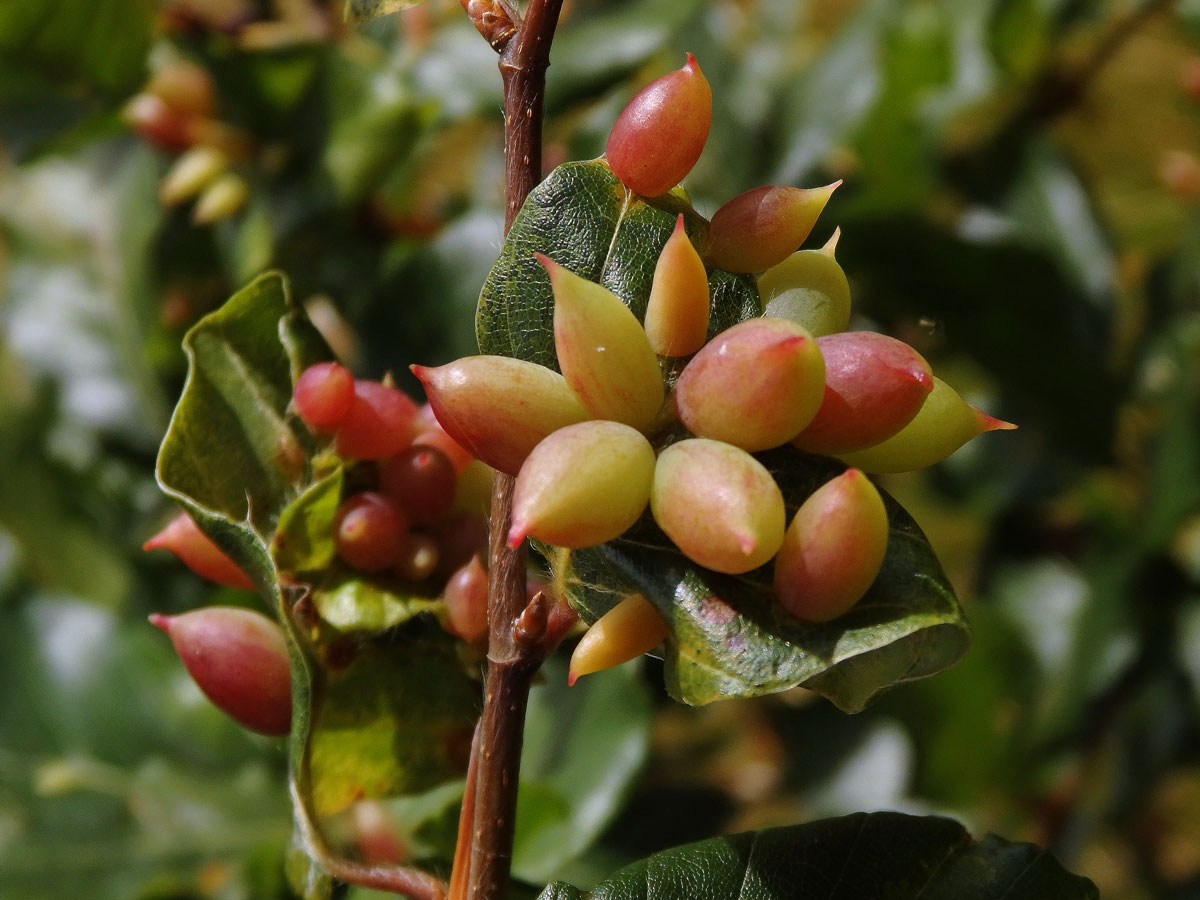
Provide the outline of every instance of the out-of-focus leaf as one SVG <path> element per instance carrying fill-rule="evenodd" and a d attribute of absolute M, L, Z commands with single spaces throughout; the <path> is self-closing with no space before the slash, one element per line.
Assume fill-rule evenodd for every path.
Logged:
<path fill-rule="evenodd" d="M 991 835 L 975 843 L 957 821 L 880 812 L 818 821 L 809 824 L 720 837 L 664 851 L 628 866 L 588 893 L 558 882 L 547 887 L 540 900 L 768 900 L 782 896 L 870 898 L 881 900 L 956 900 L 966 897 L 988 900 L 1019 897 L 1023 900 L 1092 900 L 1100 895 L 1090 880 L 1068 873 L 1053 857 L 1029 844 L 1013 844 Z"/>
<path fill-rule="evenodd" d="M 1042 64 L 1050 45 L 1051 14 L 1042 0 L 1008 0 L 992 4 L 992 14 L 988 24 L 987 45 L 997 63 L 1013 78 L 1023 81 L 1033 76 Z"/>
<path fill-rule="evenodd" d="M 834 40 L 786 96 L 779 112 L 779 121 L 787 124 L 780 144 L 786 150 L 771 175 L 771 181 L 782 184 L 800 184 L 812 170 L 821 164 L 838 141 L 845 139 L 874 105 L 883 87 L 879 69 L 880 43 L 891 24 L 890 4 L 884 0 L 870 0 L 858 7 Z"/>
<path fill-rule="evenodd" d="M 1108 365 L 1110 324 L 1107 316 L 1073 286 L 1061 269 L 1045 257 L 1006 237 L 953 235 L 919 217 L 899 216 L 846 222 L 838 251 L 847 271 L 860 273 L 867 310 L 876 315 L 929 319 L 939 324 L 949 346 L 972 355 L 995 376 L 1005 392 L 1006 413 L 1021 425 L 1035 427 L 1051 436 L 1058 446 L 1082 460 L 1104 459 L 1110 452 L 1118 385 Z"/>
<path fill-rule="evenodd" d="M 514 858 L 514 875 L 529 882 L 544 885 L 590 845 L 618 811 L 635 775 L 640 771 L 648 751 L 651 704 L 647 689 L 634 666 L 622 666 L 589 676 L 568 688 L 564 662 L 554 657 L 543 669 L 545 680 L 531 692 L 523 751 Z"/>
<path fill-rule="evenodd" d="M 132 90 L 145 75 L 145 59 L 151 40 L 154 6 L 147 0 L 9 0 L 0 9 L 0 55 L 4 69 L 23 69 L 50 77 L 64 84 L 100 91 L 110 97 L 118 97 Z"/>
<path fill-rule="evenodd" d="M 476 323 L 480 352 L 516 357 L 557 369 L 557 359 L 553 344 L 553 296 L 548 277 L 533 255 L 540 251 L 572 272 L 611 289 L 640 318 L 644 316 L 656 259 L 681 213 L 693 244 L 704 246 L 708 224 L 696 214 L 679 190 L 651 201 L 628 194 L 602 159 L 561 165 L 529 195 L 481 292 Z M 746 318 L 761 314 L 761 304 L 753 278 L 713 269 L 709 274 L 711 301 L 709 336 Z"/>
<path fill-rule="evenodd" d="M 554 75 L 547 83 L 547 104 L 552 108 L 581 96 L 586 97 L 600 87 L 629 73 L 666 45 L 690 19 L 705 7 L 701 0 L 641 0 L 634 2 L 601 9 L 598 14 L 563 29 L 556 36 L 552 60 Z M 677 68 L 684 63 L 682 55 L 668 68 Z"/>
<path fill-rule="evenodd" d="M 727 697 L 763 695 L 802 685 L 824 695 L 845 711 L 861 711 L 876 694 L 899 682 L 928 676 L 951 666 L 967 648 L 968 629 L 954 594 L 922 532 L 900 506 L 887 497 L 890 532 L 887 554 L 879 576 L 862 600 L 846 615 L 821 625 L 801 623 L 784 612 L 774 600 L 769 565 L 740 576 L 721 575 L 693 564 L 646 518 L 617 541 L 584 550 L 557 549 L 548 553 L 558 587 L 587 620 L 594 621 L 629 593 L 640 592 L 654 603 L 669 625 L 665 656 L 667 689 L 675 699 L 697 706 Z M 758 455 L 779 482 L 790 516 L 804 499 L 841 470 L 841 464 L 784 449 Z"/>
<path fill-rule="evenodd" d="M 347 20 L 353 22 L 361 22 L 392 13 L 418 4 L 423 0 L 346 0 L 344 15 Z"/>
<path fill-rule="evenodd" d="M 128 564 L 108 539 L 80 517 L 64 484 L 64 478 L 45 457 L 44 436 L 29 417 L 4 409 L 0 400 L 0 466 L 6 474 L 0 480 L 0 524 L 13 536 L 27 574 L 41 589 L 84 599 L 109 608 L 120 605 L 128 596 L 131 575 Z"/>
<path fill-rule="evenodd" d="M 1049 144 L 1042 142 L 1031 148 L 1013 190 L 1009 209 L 1020 235 L 1046 248 L 1076 283 L 1078 288 L 1099 308 L 1107 312 L 1111 308 L 1116 280 L 1116 265 L 1113 253 L 1083 185 L 1064 159 Z"/>
<path fill-rule="evenodd" d="M 168 640 L 139 616 L 131 619 L 89 604 L 47 596 L 31 596 L 20 603 L 4 607 L 0 643 L 0 824 L 5 850 L 0 855 L 0 896 L 36 900 L 130 900 L 152 883 L 168 877 L 190 890 L 206 866 L 238 864 L 251 846 L 280 847 L 288 834 L 288 809 L 276 755 L 206 702 L 184 673 Z"/>

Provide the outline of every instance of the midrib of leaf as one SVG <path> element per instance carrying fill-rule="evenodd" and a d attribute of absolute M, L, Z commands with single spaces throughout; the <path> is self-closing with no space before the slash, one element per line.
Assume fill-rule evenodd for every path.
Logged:
<path fill-rule="evenodd" d="M 603 284 L 605 276 L 608 272 L 610 261 L 615 250 L 620 233 L 629 211 L 633 198 L 633 193 L 626 188 L 623 202 L 615 224 L 609 246 L 600 270 L 599 282 Z"/>

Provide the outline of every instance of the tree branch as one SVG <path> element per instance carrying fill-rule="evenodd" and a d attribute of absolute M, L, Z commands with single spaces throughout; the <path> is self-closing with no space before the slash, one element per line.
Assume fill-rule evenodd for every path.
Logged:
<path fill-rule="evenodd" d="M 532 677 L 545 658 L 545 597 L 527 601 L 524 547 L 510 548 L 505 544 L 511 521 L 514 477 L 497 473 L 493 488 L 489 556 L 489 647 L 483 711 L 478 732 L 477 772 L 467 790 L 471 800 L 469 816 L 465 805 L 460 827 L 471 829 L 470 861 L 456 857 L 452 883 L 461 884 L 464 866 L 469 864 L 466 900 L 503 900 L 509 888 L 520 762 L 526 708 Z M 523 21 L 500 0 L 460 0 L 477 28 L 501 55 L 499 64 L 503 81 L 505 122 L 505 231 L 506 235 L 527 195 L 541 179 L 543 102 L 550 49 L 563 0 L 531 0 Z"/>

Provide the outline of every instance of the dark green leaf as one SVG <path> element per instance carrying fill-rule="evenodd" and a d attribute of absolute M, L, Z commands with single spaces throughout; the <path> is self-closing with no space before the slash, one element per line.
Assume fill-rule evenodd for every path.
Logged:
<path fill-rule="evenodd" d="M 151 42 L 154 7 L 148 0 L 9 0 L 0 6 L 0 56 L 5 66 L 33 72 L 64 84 L 100 91 L 112 98 L 133 90 L 145 75 L 146 56 Z"/>
<path fill-rule="evenodd" d="M 858 900 L 1004 900 L 1088 900 L 1100 896 L 1090 880 L 1068 873 L 1054 858 L 1032 845 L 1011 843 L 992 835 L 974 843 L 961 825 L 948 819 L 884 812 L 863 814 L 711 839 L 661 852 L 625 868 L 588 893 L 561 883 L 549 885 L 540 900 L 751 900 L 851 898 Z"/>
<path fill-rule="evenodd" d="M 644 315 L 655 263 L 681 212 L 684 216 L 689 236 L 698 247 L 707 240 L 707 224 L 691 207 L 680 189 L 651 201 L 628 194 L 602 159 L 561 165 L 529 195 L 481 292 L 476 324 L 480 352 L 529 360 L 556 369 L 557 361 L 553 343 L 553 297 L 548 277 L 533 255 L 541 251 L 571 271 L 612 290 L 641 319 Z M 710 336 L 744 319 L 761 314 L 762 308 L 753 278 L 712 269 L 709 275 L 711 297 Z"/>
<path fill-rule="evenodd" d="M 558 584 L 585 619 L 595 620 L 629 592 L 641 592 L 654 603 L 669 624 L 665 656 L 667 688 L 676 699 L 696 706 L 727 697 L 763 695 L 801 685 L 823 694 L 845 711 L 860 711 L 876 694 L 897 683 L 931 675 L 952 665 L 966 650 L 969 632 L 953 591 L 923 533 L 903 509 L 888 496 L 887 504 L 891 533 L 882 571 L 863 599 L 845 617 L 820 625 L 800 623 L 783 612 L 773 600 L 769 565 L 741 576 L 722 575 L 699 567 L 682 555 L 647 517 L 621 539 L 585 551 L 551 550 L 548 555 Z M 809 494 L 843 468 L 839 463 L 783 449 L 759 455 L 783 490 L 789 516 Z"/>

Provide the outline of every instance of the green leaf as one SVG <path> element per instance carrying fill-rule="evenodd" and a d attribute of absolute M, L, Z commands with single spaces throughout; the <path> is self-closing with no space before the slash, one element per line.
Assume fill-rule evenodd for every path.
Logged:
<path fill-rule="evenodd" d="M 553 295 L 548 278 L 533 254 L 541 251 L 574 273 L 611 289 L 641 319 L 644 315 L 655 263 L 681 212 L 693 243 L 702 247 L 707 239 L 707 223 L 692 209 L 680 188 L 653 201 L 628 194 L 602 159 L 560 165 L 528 196 L 481 291 L 476 323 L 480 353 L 515 357 L 558 369 L 553 342 Z M 709 336 L 763 311 L 753 277 L 713 269 L 709 274 L 711 301 Z"/>
<path fill-rule="evenodd" d="M 295 378 L 305 367 L 330 355 L 322 340 L 290 295 L 282 276 L 272 273 L 262 276 L 196 325 L 185 338 L 190 372 L 159 456 L 158 475 L 162 487 L 186 506 L 204 530 L 252 575 L 284 626 L 292 658 L 293 704 L 290 767 L 297 828 L 308 853 L 317 863 L 338 852 L 322 830 L 323 820 L 355 801 L 422 792 L 460 776 L 465 765 L 479 689 L 458 654 L 458 644 L 432 616 L 435 601 L 396 595 L 386 586 L 351 575 L 334 562 L 330 524 L 342 490 L 342 468 L 314 472 L 315 442 L 289 408 Z M 288 867 L 297 889 L 318 897 L 327 885 L 318 870 L 292 861 Z M 288 566 L 287 589 L 280 587 L 282 567 Z M 328 467 L 329 456 L 317 455 L 317 468 Z"/>
<path fill-rule="evenodd" d="M 801 825 L 715 838 L 664 851 L 626 867 L 588 893 L 558 882 L 547 886 L 540 900 L 744 900 L 866 898 L 873 900 L 1003 900 L 1087 900 L 1100 896 L 1091 880 L 1068 873 L 1053 857 L 1030 844 L 1012 843 L 991 835 L 975 843 L 960 824 L 948 819 L 883 812 L 858 814 Z"/>
<path fill-rule="evenodd" d="M 315 709 L 307 759 L 307 779 L 315 813 L 320 817 L 337 813 L 358 800 L 414 793 L 461 775 L 467 759 L 479 695 L 478 685 L 463 676 L 463 665 L 457 654 L 458 643 L 430 616 L 422 616 L 370 639 L 331 644 L 339 658 L 323 672 L 320 705 Z"/>
<path fill-rule="evenodd" d="M 652 713 L 649 691 L 635 666 L 621 666 L 589 676 L 568 688 L 565 658 L 557 655 L 543 667 L 544 681 L 531 692 L 524 738 L 513 867 L 516 877 L 539 885 L 563 872 L 563 867 L 588 848 L 621 808 L 626 792 L 644 764 L 649 748 L 649 731 Z"/>
<path fill-rule="evenodd" d="M 340 504 L 344 483 L 344 468 L 339 464 L 327 475 L 314 483 L 282 511 L 271 544 L 271 551 L 275 564 L 280 571 L 301 573 L 320 571 L 332 565 L 336 555 L 333 527 L 337 509 Z"/>
<path fill-rule="evenodd" d="M 934 553 L 920 529 L 899 504 L 885 495 L 891 532 L 882 571 L 863 599 L 846 615 L 826 624 L 805 624 L 790 617 L 773 602 L 770 565 L 740 576 L 723 575 L 701 568 L 683 556 L 647 517 L 619 540 L 577 552 L 554 547 L 547 551 L 557 585 L 586 620 L 593 621 L 629 593 L 640 592 L 653 602 L 669 624 L 665 657 L 667 690 L 676 699 L 696 706 L 727 697 L 764 695 L 801 685 L 823 694 L 844 711 L 859 712 L 876 695 L 894 684 L 934 674 L 949 667 L 965 652 L 969 639 L 967 623 Z M 807 496 L 845 467 L 839 463 L 784 448 L 758 456 L 779 482 L 790 515 Z"/>
<path fill-rule="evenodd" d="M 45 76 L 52 72 L 54 81 L 93 92 L 98 91 L 114 98 L 132 91 L 145 76 L 145 66 L 152 35 L 154 5 L 146 0 L 10 0 L 0 6 L 0 58 L 4 69 L 11 67 Z"/>
<path fill-rule="evenodd" d="M 159 454 L 156 473 L 162 489 L 185 504 L 204 530 L 266 589 L 272 592 L 276 573 L 266 550 L 282 510 L 301 493 L 311 473 L 307 458 L 313 450 L 312 438 L 297 417 L 287 412 L 294 378 L 310 364 L 330 356 L 323 340 L 291 297 L 282 275 L 268 272 L 234 295 L 226 304 L 194 325 L 183 342 L 189 361 L 189 374 Z"/>

